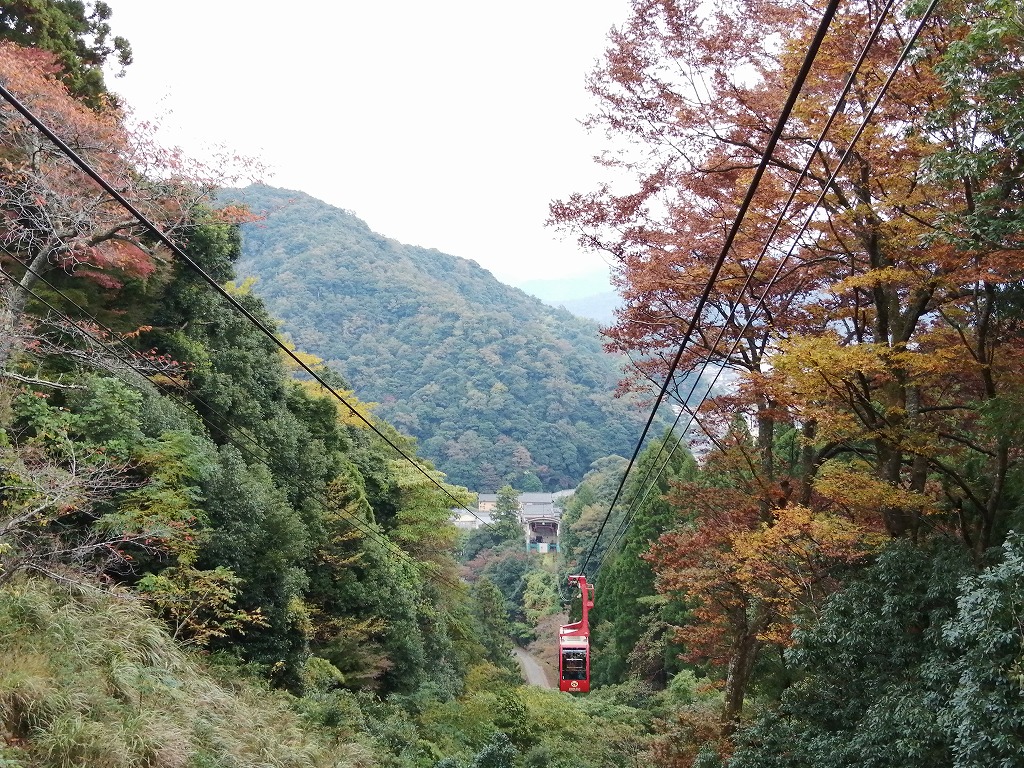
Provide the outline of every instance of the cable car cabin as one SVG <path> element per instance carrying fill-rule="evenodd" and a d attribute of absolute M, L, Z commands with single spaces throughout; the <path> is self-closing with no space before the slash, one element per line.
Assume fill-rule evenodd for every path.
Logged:
<path fill-rule="evenodd" d="M 561 626 L 559 632 L 559 690 L 569 692 L 588 692 L 590 688 L 590 654 L 588 612 L 593 606 L 594 587 L 587 585 L 585 576 L 568 576 L 570 582 L 580 587 L 582 610 L 582 617 L 580 621 Z"/>
<path fill-rule="evenodd" d="M 559 674 L 559 690 L 570 692 L 588 692 L 590 687 L 589 676 L 589 637 L 574 637 L 564 638 L 560 637 Z"/>

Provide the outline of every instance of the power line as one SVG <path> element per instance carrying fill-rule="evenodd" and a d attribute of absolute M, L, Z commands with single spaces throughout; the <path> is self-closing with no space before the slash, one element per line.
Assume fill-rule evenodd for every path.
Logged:
<path fill-rule="evenodd" d="M 835 168 L 831 173 L 827 181 L 822 185 L 822 189 L 799 230 L 794 237 L 792 244 L 767 284 L 758 301 L 751 312 L 743 328 L 738 335 L 728 355 L 733 354 L 742 336 L 756 315 L 760 311 L 771 288 L 776 282 L 789 259 L 792 255 L 800 238 L 806 230 L 836 178 L 839 172 L 851 154 L 853 148 L 870 122 L 877 108 L 899 70 L 906 60 L 937 5 L 938 0 L 933 0 L 919 20 L 911 36 L 905 44 L 900 56 L 879 91 L 875 99 L 866 112 L 857 130 L 848 144 Z M 741 291 L 746 291 L 754 272 L 764 256 L 785 212 L 784 209 L 764 246 L 753 269 Z M 878 22 L 858 62 L 858 68 L 866 55 L 868 49 L 877 35 L 885 15 L 892 3 L 890 1 Z M 678 448 L 682 440 L 696 416 L 694 410 L 686 427 L 673 448 L 672 453 Z M 624 528 L 621 524 L 615 540 L 606 553 L 599 566 L 598 571 L 619 538 L 620 532 L 624 532 Z M 825 133 L 836 115 L 835 111 L 815 145 L 815 151 L 824 137 Z M 702 374 L 710 362 L 710 356 L 721 337 L 720 333 L 702 367 Z M 710 393 L 721 372 L 721 367 L 717 372 L 702 400 L 702 402 Z M 807 171 L 814 152 L 812 151 L 810 158 L 796 184 L 799 185 Z M 856 73 L 856 69 L 851 74 L 844 89 L 844 94 L 852 84 L 852 77 Z M 795 187 L 786 206 L 786 210 L 797 191 Z M 645 502 L 653 486 L 653 482 L 644 497 Z M 842 96 L 837 103 L 837 111 L 843 102 Z M 659 472 L 659 476 L 667 466 L 668 459 Z M 693 393 L 693 387 L 687 400 Z"/>
<path fill-rule="evenodd" d="M 708 368 L 728 325 L 735 316 L 737 306 L 733 304 L 708 352 L 685 398 L 674 397 L 681 408 L 661 444 L 658 453 L 641 481 L 598 567 L 599 571 L 628 527 L 634 514 L 646 502 L 695 420 L 704 433 L 721 451 L 725 449 L 712 434 L 700 424 L 695 414 L 710 395 L 724 368 L 718 368 L 696 407 L 691 409 L 689 404 Z M 829 116 L 813 144 L 801 171 L 765 240 L 764 244 L 737 295 L 742 296 L 747 292 L 787 214 L 828 132 L 844 107 L 846 99 L 871 49 L 875 43 L 895 0 L 888 0 L 875 23 L 843 87 Z M 792 248 L 767 284 L 724 358 L 728 360 L 735 352 L 772 287 L 778 279 L 787 260 L 792 253 Z M 651 482 L 639 503 L 637 500 L 666 448 L 684 412 L 688 413 L 690 418 L 655 478 Z M 793 239 L 795 246 L 817 208 L 816 203 L 804 225 Z M 842 167 L 841 161 L 836 170 Z"/>

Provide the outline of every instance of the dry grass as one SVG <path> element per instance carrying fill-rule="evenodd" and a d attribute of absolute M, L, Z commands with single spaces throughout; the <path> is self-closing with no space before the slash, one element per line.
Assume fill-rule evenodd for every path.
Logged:
<path fill-rule="evenodd" d="M 0 590 L 0 766 L 23 768 L 313 768 L 370 768 L 373 756 L 359 744 L 328 746 L 328 739 L 303 727 L 285 697 L 241 683 L 221 684 L 204 671 L 201 662 L 184 654 L 157 623 L 131 597 L 92 592 L 71 593 L 50 583 L 22 579 Z"/>

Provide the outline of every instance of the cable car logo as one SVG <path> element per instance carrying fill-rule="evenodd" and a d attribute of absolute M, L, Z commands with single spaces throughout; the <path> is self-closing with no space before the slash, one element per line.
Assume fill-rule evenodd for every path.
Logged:
<path fill-rule="evenodd" d="M 579 685 L 578 681 L 572 681 L 569 685 L 573 688 L 577 688 L 580 686 Z"/>

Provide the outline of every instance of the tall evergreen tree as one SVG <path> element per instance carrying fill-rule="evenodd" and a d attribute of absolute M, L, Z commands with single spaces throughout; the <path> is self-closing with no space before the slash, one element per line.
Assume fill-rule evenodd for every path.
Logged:
<path fill-rule="evenodd" d="M 55 53 L 62 67 L 61 78 L 70 92 L 93 107 L 100 107 L 109 96 L 103 76 L 103 66 L 111 56 L 115 56 L 122 68 L 132 64 L 132 50 L 129 42 L 122 36 L 113 36 L 109 21 L 112 15 L 111 7 L 102 0 L 6 0 L 0 8 L 0 40 L 7 40 L 23 47 L 35 47 Z"/>
<path fill-rule="evenodd" d="M 510 637 L 511 630 L 509 625 L 507 604 L 500 590 L 485 576 L 475 583 L 472 590 L 473 604 L 473 611 L 479 630 L 479 635 L 489 660 L 497 666 L 508 669 L 514 667 L 512 656 L 512 643 Z"/>
<path fill-rule="evenodd" d="M 685 446 L 671 451 L 676 439 L 667 431 L 660 440 L 652 442 L 641 454 L 623 494 L 624 501 L 631 513 L 619 544 L 599 573 L 600 588 L 593 613 L 595 651 L 593 669 L 595 682 L 605 684 L 622 682 L 630 676 L 643 679 L 663 688 L 670 672 L 676 666 L 664 614 L 665 603 L 657 598 L 654 571 L 644 556 L 658 536 L 682 522 L 679 515 L 685 511 L 674 508 L 665 497 L 674 482 L 694 479 L 696 463 Z"/>

